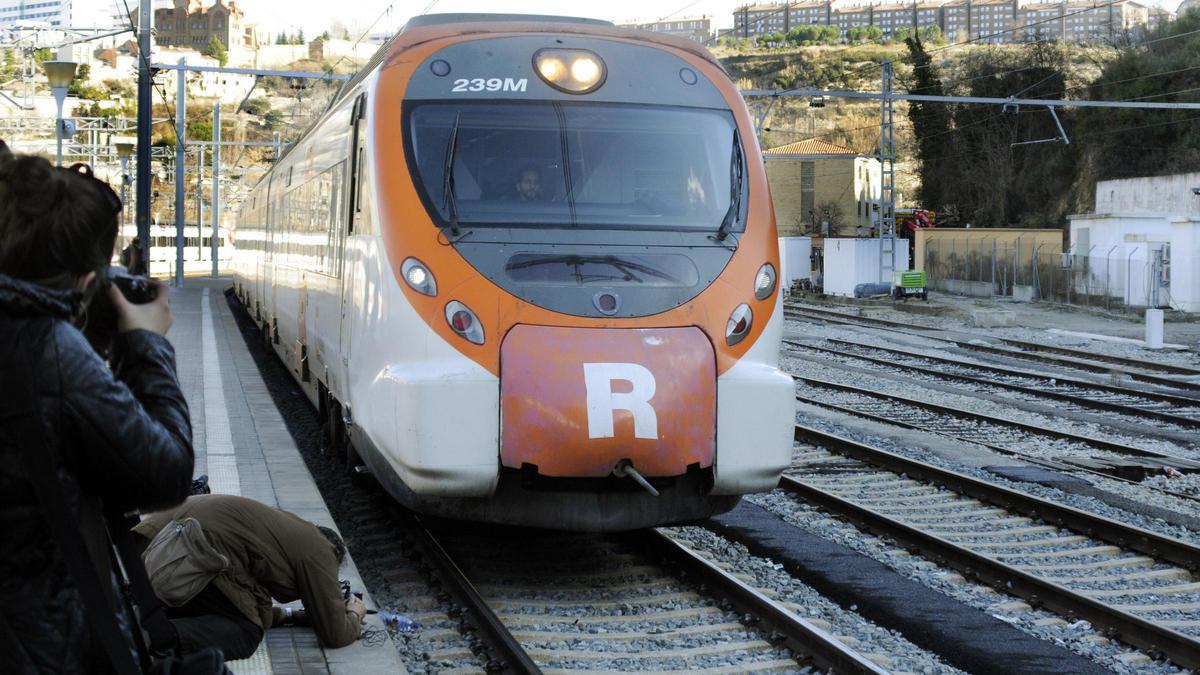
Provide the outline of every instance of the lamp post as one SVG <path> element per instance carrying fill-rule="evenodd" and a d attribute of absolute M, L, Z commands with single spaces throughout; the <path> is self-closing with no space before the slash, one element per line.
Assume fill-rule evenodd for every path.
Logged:
<path fill-rule="evenodd" d="M 63 119 L 63 107 L 68 87 L 75 76 L 78 63 L 68 61 L 56 61 L 44 61 L 42 65 L 47 77 L 55 99 L 57 108 L 56 127 L 56 140 L 57 144 L 56 159 L 56 166 L 62 165 Z"/>

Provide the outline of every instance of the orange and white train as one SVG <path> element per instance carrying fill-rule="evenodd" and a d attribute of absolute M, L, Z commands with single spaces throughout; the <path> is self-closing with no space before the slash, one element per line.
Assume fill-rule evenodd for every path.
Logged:
<path fill-rule="evenodd" d="M 716 59 L 695 43 L 582 19 L 507 15 L 431 15 L 414 18 L 340 93 L 323 116 L 272 169 L 242 205 L 236 228 L 236 290 L 326 420 L 331 442 L 343 444 L 397 500 L 419 512 L 458 518 L 577 530 L 622 530 L 703 517 L 731 509 L 743 494 L 771 490 L 791 457 L 795 410 L 793 380 L 777 367 L 782 321 L 776 228 L 761 156 L 744 102 Z"/>

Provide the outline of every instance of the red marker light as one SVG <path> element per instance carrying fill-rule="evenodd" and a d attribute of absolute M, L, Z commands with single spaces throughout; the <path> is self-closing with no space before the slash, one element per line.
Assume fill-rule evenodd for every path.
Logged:
<path fill-rule="evenodd" d="M 471 315 L 468 312 L 460 310 L 453 314 L 451 321 L 452 328 L 461 333 L 465 333 L 469 330 L 473 323 Z"/>
<path fill-rule="evenodd" d="M 475 344 L 483 344 L 485 339 L 483 328 L 475 314 L 469 307 L 458 301 L 450 301 L 445 308 L 445 316 L 449 326 L 461 337 Z"/>

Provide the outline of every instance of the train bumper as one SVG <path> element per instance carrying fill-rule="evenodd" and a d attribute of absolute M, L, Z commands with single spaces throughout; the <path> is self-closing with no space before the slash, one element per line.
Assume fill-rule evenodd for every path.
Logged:
<path fill-rule="evenodd" d="M 385 422 L 372 430 L 391 438 L 355 438 L 355 445 L 372 472 L 378 476 L 393 472 L 416 494 L 461 497 L 484 497 L 494 492 L 498 480 L 496 450 L 499 442 L 497 424 L 499 413 L 498 383 L 494 376 L 465 359 L 445 359 L 391 365 L 383 370 L 373 383 L 360 408 L 368 408 L 373 418 Z M 384 454 L 379 447 L 394 449 Z"/>
<path fill-rule="evenodd" d="M 501 465 L 508 468 L 534 470 L 541 476 L 560 478 L 601 478 L 611 475 L 618 463 L 626 463 L 646 477 L 682 476 L 691 467 L 712 467 L 715 452 L 716 396 L 715 354 L 707 336 L 696 327 L 629 329 L 583 328 L 517 325 L 506 334 L 501 353 Z"/>
<path fill-rule="evenodd" d="M 717 430 L 718 451 L 712 495 L 730 495 L 769 491 L 777 486 L 781 472 L 791 463 L 796 411 L 795 390 L 793 378 L 772 365 L 743 359 L 722 375 L 717 384 L 719 419 Z"/>
<path fill-rule="evenodd" d="M 743 494 L 768 491 L 776 487 L 781 473 L 791 463 L 796 415 L 794 378 L 777 368 L 783 327 L 782 295 L 777 293 L 775 306 L 759 339 L 734 366 L 721 375 L 717 383 L 719 416 L 717 430 L 718 453 L 712 495 Z"/>

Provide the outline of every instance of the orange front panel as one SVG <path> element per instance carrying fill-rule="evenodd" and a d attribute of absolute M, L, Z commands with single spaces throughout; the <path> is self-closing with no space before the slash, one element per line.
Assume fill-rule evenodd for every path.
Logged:
<path fill-rule="evenodd" d="M 525 464 L 537 465 L 540 475 L 556 477 L 605 477 L 621 459 L 629 459 L 637 471 L 647 476 L 673 476 L 685 473 L 688 465 L 712 466 L 715 452 L 716 373 L 714 351 L 707 337 L 697 328 L 603 329 L 517 325 L 507 334 L 501 349 L 502 465 L 516 469 Z"/>

